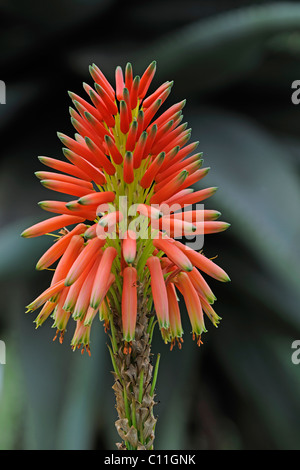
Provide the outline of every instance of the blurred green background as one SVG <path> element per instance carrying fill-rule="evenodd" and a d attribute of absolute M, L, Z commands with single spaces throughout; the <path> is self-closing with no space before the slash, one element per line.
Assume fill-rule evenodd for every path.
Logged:
<path fill-rule="evenodd" d="M 52 195 L 35 179 L 34 172 L 41 168 L 37 155 L 61 157 L 61 146 L 55 131 L 73 134 L 68 111 L 70 103 L 67 90 L 82 94 L 82 81 L 91 82 L 87 65 L 95 62 L 113 83 L 115 66 L 131 62 L 137 75 L 153 60 L 157 60 L 157 71 L 152 90 L 166 80 L 175 80 L 168 105 L 186 98 L 185 117 L 211 171 L 204 184 L 220 187 L 206 206 L 222 211 L 222 219 L 233 224 L 227 232 L 206 237 L 204 251 L 209 258 L 218 254 L 218 262 L 231 276 L 232 284 L 210 283 L 218 299 L 215 310 L 223 319 L 217 330 L 207 322 L 208 331 L 200 351 L 190 338 L 188 321 L 184 320 L 186 335 L 183 349 L 170 352 L 156 331 L 153 350 L 162 354 L 155 411 L 158 418 L 155 449 L 300 449 L 300 366 L 292 363 L 292 342 L 300 337 L 300 268 L 299 249 L 300 227 L 300 134 L 300 107 L 291 102 L 291 83 L 300 78 L 300 2 L 171 0 L 161 1 L 68 0 L 38 1 L 2 0 L 0 8 L 0 79 L 6 82 L 6 105 L 0 105 L 1 159 L 0 164 L 0 339 L 6 342 L 6 365 L 0 365 L 0 449 L 114 449 L 118 437 L 114 427 L 115 412 L 110 361 L 101 324 L 95 324 L 92 334 L 92 358 L 72 352 L 69 347 L 72 331 L 68 331 L 63 345 L 52 342 L 51 319 L 37 331 L 33 328 L 34 315 L 25 314 L 25 306 L 49 285 L 50 272 L 35 272 L 35 264 L 49 243 L 48 237 L 24 240 L 18 234 L 45 216 L 36 203 Z"/>

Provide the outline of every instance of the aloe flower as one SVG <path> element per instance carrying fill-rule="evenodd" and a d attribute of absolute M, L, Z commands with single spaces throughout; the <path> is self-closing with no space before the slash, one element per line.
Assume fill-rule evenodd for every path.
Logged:
<path fill-rule="evenodd" d="M 156 70 L 156 63 L 152 62 L 141 77 L 134 76 L 131 64 L 126 64 L 125 72 L 117 66 L 115 77 L 115 90 L 96 64 L 90 67 L 94 88 L 84 82 L 85 99 L 71 91 L 69 94 L 74 106 L 70 108 L 71 121 L 76 131 L 74 138 L 58 132 L 63 147 L 64 160 L 41 156 L 38 160 L 49 169 L 36 172 L 37 177 L 45 188 L 67 195 L 68 200 L 46 200 L 39 203 L 41 208 L 55 215 L 25 230 L 22 234 L 24 238 L 45 235 L 55 236 L 54 242 L 37 262 L 36 270 L 55 269 L 49 287 L 26 307 L 29 312 L 41 309 L 35 320 L 37 328 L 51 316 L 56 335 L 62 343 L 67 328 L 74 326 L 71 347 L 90 353 L 90 343 L 94 339 L 90 328 L 98 315 L 111 339 L 110 353 L 114 371 L 118 418 L 116 426 L 122 441 L 118 448 L 137 449 L 153 449 L 155 418 L 153 414 L 154 392 L 159 360 L 153 370 L 150 360 L 151 340 L 157 323 L 164 343 L 181 348 L 183 343 L 183 332 L 179 303 L 180 296 L 185 303 L 190 322 L 192 337 L 198 345 L 202 344 L 202 334 L 206 332 L 205 315 L 216 327 L 221 319 L 211 306 L 216 299 L 205 279 L 206 275 L 225 282 L 230 279 L 224 270 L 201 252 L 195 251 L 179 240 L 184 235 L 201 235 L 224 231 L 230 224 L 216 220 L 220 215 L 219 211 L 193 208 L 192 204 L 197 204 L 212 196 L 218 188 L 210 187 L 195 191 L 190 187 L 205 177 L 210 169 L 203 167 L 202 153 L 195 153 L 198 142 L 189 143 L 191 132 L 186 123 L 182 123 L 184 100 L 157 114 L 170 94 L 173 82 L 167 81 L 146 97 Z"/>

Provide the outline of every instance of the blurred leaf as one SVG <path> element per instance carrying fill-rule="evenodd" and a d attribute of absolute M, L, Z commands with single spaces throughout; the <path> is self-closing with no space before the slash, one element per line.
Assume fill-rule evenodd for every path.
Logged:
<path fill-rule="evenodd" d="M 205 186 L 218 186 L 219 190 L 214 197 L 217 207 L 224 210 L 224 219 L 233 223 L 230 232 L 233 236 L 240 238 L 256 258 L 266 268 L 270 275 L 277 277 L 282 288 L 292 289 L 296 303 L 299 302 L 299 281 L 300 275 L 299 258 L 300 215 L 298 206 L 300 198 L 300 186 L 289 158 L 285 158 L 285 151 L 277 141 L 254 123 L 241 116 L 220 110 L 202 109 L 195 114 L 191 114 L 189 121 L 193 128 L 193 135 L 200 139 L 206 165 L 211 162 L 212 169 L 205 181 Z M 288 318 L 299 325 L 300 315 L 289 310 L 283 313 Z M 204 185 L 199 183 L 198 189 Z M 230 265 L 226 268 L 230 271 Z"/>

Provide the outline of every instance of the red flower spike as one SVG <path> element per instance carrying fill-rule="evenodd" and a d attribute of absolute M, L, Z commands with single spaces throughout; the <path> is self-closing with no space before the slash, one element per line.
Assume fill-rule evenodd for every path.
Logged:
<path fill-rule="evenodd" d="M 126 267 L 123 271 L 123 279 L 122 302 L 122 319 L 123 335 L 124 341 L 129 343 L 134 340 L 135 336 L 135 330 L 137 315 L 137 270 L 133 267 Z"/>
<path fill-rule="evenodd" d="M 219 211 L 195 208 L 185 211 L 185 206 L 199 203 L 213 195 L 217 188 L 211 187 L 195 191 L 191 188 L 206 176 L 209 168 L 202 168 L 202 153 L 194 154 L 199 142 L 188 143 L 192 133 L 183 120 L 184 100 L 174 104 L 159 113 L 160 108 L 170 94 L 173 83 L 166 81 L 147 97 L 147 93 L 154 76 L 156 65 L 153 61 L 142 75 L 133 77 L 132 65 L 127 62 L 124 75 L 120 66 L 116 68 L 116 92 L 95 63 L 89 69 L 95 85 L 84 83 L 83 87 L 91 100 L 86 100 L 74 93 L 69 93 L 74 105 L 70 109 L 71 121 L 76 131 L 74 138 L 58 133 L 63 145 L 64 161 L 47 157 L 39 157 L 41 162 L 53 170 L 35 172 L 41 183 L 46 188 L 71 196 L 66 200 L 44 200 L 39 203 L 41 208 L 58 215 L 37 224 L 24 231 L 22 237 L 33 237 L 57 231 L 56 240 L 36 264 L 39 271 L 56 263 L 50 287 L 28 306 L 28 311 L 42 307 L 34 322 L 38 328 L 51 314 L 61 343 L 68 321 L 75 321 L 76 327 L 71 346 L 90 353 L 91 325 L 98 312 L 106 331 L 121 327 L 122 331 L 115 335 L 117 350 L 123 356 L 132 352 L 133 361 L 138 355 L 136 330 L 138 301 L 142 308 L 140 314 L 154 305 L 163 340 L 173 348 L 176 343 L 182 348 L 182 328 L 177 291 L 183 295 L 191 322 L 194 337 L 201 345 L 201 334 L 204 330 L 203 311 L 216 327 L 221 319 L 211 306 L 216 299 L 204 276 L 206 274 L 220 281 L 230 281 L 226 272 L 212 260 L 176 240 L 178 236 L 217 233 L 228 228 L 229 224 L 218 219 L 220 215 Z M 134 205 L 128 209 L 124 205 L 124 198 Z M 111 319 L 119 314 L 120 320 L 111 325 Z M 75 225 L 70 232 L 66 227 Z M 149 320 L 151 311 L 145 318 Z M 123 335 L 123 345 L 119 343 Z"/>

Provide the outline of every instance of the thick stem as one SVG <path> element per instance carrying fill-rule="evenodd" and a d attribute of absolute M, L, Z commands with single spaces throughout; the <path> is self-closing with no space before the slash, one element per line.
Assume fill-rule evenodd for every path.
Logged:
<path fill-rule="evenodd" d="M 146 450 L 153 449 L 154 433 L 156 421 L 153 414 L 154 398 L 154 389 L 152 381 L 153 369 L 151 362 L 151 342 L 149 328 L 148 328 L 150 317 L 147 308 L 147 303 L 143 296 L 143 288 L 140 286 L 138 290 L 138 311 L 136 327 L 135 340 L 129 345 L 125 345 L 123 339 L 121 319 L 117 311 L 112 311 L 113 317 L 115 340 L 117 347 L 114 353 L 110 350 L 113 361 L 115 382 L 113 386 L 116 398 L 116 407 L 118 414 L 118 419 L 115 424 L 118 432 L 123 442 L 116 445 L 121 450 L 129 449 L 132 450 Z"/>

